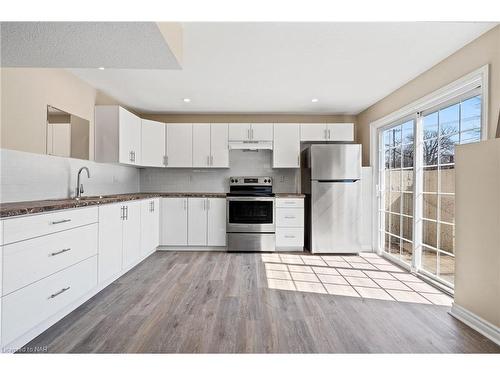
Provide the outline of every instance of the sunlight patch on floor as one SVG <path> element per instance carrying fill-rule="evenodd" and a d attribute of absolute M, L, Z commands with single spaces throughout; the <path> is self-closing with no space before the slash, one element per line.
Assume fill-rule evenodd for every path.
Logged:
<path fill-rule="evenodd" d="M 275 254 L 261 254 L 261 258 L 265 265 L 268 287 L 272 289 L 315 293 L 371 299 L 424 304 L 432 304 L 446 306 L 451 306 L 452 298 L 416 277 L 379 256 L 372 253 L 362 253 L 358 255 L 343 256 L 339 255 L 311 255 Z"/>

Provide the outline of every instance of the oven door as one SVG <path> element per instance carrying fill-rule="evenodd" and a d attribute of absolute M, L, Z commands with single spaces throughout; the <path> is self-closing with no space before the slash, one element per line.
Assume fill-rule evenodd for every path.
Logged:
<path fill-rule="evenodd" d="M 275 233 L 275 201 L 273 197 L 227 197 L 227 224 L 226 231 L 229 233 L 245 233 L 250 232 Z"/>

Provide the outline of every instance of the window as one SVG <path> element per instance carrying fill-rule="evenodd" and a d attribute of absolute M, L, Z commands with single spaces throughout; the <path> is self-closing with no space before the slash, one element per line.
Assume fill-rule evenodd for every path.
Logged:
<path fill-rule="evenodd" d="M 442 283 L 452 287 L 454 283 L 455 261 L 454 257 L 455 249 L 455 145 L 479 141 L 481 137 L 482 111 L 482 95 L 478 89 L 474 89 L 442 104 L 391 123 L 379 130 L 379 243 L 380 249 L 390 257 L 429 276 Z M 414 236 L 414 230 L 418 230 L 418 236 Z"/>

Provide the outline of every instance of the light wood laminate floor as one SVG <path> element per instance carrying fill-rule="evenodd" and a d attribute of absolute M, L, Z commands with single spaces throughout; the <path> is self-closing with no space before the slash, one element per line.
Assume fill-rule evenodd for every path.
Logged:
<path fill-rule="evenodd" d="M 97 353 L 379 353 L 425 353 L 500 352 L 500 347 L 452 317 L 448 314 L 450 301 L 448 297 L 383 259 L 372 254 L 361 257 L 317 256 L 307 255 L 201 252 L 157 252 L 29 343 L 26 347 L 46 347 L 48 352 Z"/>

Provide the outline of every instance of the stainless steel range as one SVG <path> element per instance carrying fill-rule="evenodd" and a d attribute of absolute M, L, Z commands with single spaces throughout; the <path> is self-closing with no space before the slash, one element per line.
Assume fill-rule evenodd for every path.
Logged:
<path fill-rule="evenodd" d="M 275 200 L 272 191 L 272 177 L 231 177 L 229 180 L 230 191 L 227 195 L 227 223 L 226 227 L 227 237 L 227 245 L 228 251 L 246 252 L 275 251 Z"/>

